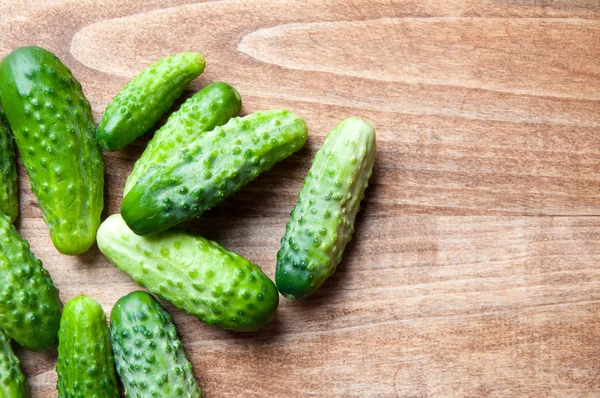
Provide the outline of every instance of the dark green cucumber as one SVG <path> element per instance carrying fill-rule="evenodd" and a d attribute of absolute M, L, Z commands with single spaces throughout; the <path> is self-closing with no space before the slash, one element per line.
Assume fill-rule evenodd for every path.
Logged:
<path fill-rule="evenodd" d="M 0 398 L 23 398 L 27 397 L 25 378 L 20 367 L 20 361 L 13 351 L 10 339 L 0 331 Z"/>
<path fill-rule="evenodd" d="M 7 216 L 0 214 L 0 329 L 4 330 L 7 335 L 26 348 L 35 351 L 43 351 L 56 345 L 60 321 L 61 304 L 58 291 L 54 286 L 48 272 L 43 268 L 40 260 L 36 258 L 29 248 L 29 244 L 19 235 Z"/>
<path fill-rule="evenodd" d="M 9 126 L 2 112 L 0 110 L 0 211 L 10 217 L 13 223 L 18 215 L 18 198 L 17 175 L 15 154 L 13 137 L 10 132 Z"/>
<path fill-rule="evenodd" d="M 179 109 L 170 116 L 166 124 L 158 130 L 148 144 L 144 152 L 135 165 L 125 184 L 124 195 L 128 193 L 143 173 L 153 166 L 162 164 L 169 157 L 177 154 L 180 150 L 194 141 L 203 133 L 223 124 L 239 114 L 242 104 L 240 95 L 234 87 L 222 82 L 216 82 L 209 85 L 188 99 Z"/>
<path fill-rule="evenodd" d="M 273 282 L 263 273 L 259 267 L 237 254 L 228 251 L 218 244 L 198 236 L 176 231 L 169 231 L 147 237 L 137 235 L 130 230 L 119 215 L 112 215 L 102 224 L 98 232 L 98 245 L 102 253 L 120 270 L 130 275 L 139 284 L 185 311 L 196 316 L 202 321 L 219 328 L 243 331 L 255 331 L 264 327 L 272 318 L 278 305 L 278 292 Z"/>
<path fill-rule="evenodd" d="M 0 64 L 0 101 L 11 127 L 25 167 L 30 178 L 33 192 L 36 196 L 55 247 L 64 254 L 80 254 L 88 250 L 93 243 L 103 207 L 103 187 L 104 183 L 103 162 L 100 149 L 94 139 L 95 126 L 90 105 L 83 93 L 80 84 L 72 75 L 68 68 L 53 54 L 39 47 L 21 47 L 8 55 Z"/>
<path fill-rule="evenodd" d="M 291 215 L 277 258 L 276 281 L 279 291 L 288 299 L 297 300 L 307 297 L 319 288 L 328 277 L 332 275 L 342 258 L 343 252 L 354 231 L 354 222 L 371 175 L 375 156 L 375 133 L 371 125 L 357 118 L 350 118 L 343 121 L 329 133 L 322 147 L 317 153 L 299 194 L 297 203 Z"/>
<path fill-rule="evenodd" d="M 120 397 L 114 365 L 113 353 L 111 349 L 109 331 L 105 314 L 100 304 L 90 297 L 81 295 L 73 298 L 66 303 L 60 323 L 57 370 L 58 377 L 57 386 L 59 398 L 75 398 L 79 397 L 94 398 L 103 398 Z"/>
<path fill-rule="evenodd" d="M 146 68 L 137 76 L 130 81 L 111 101 L 107 106 L 96 132 L 96 137 L 103 150 L 110 151 L 119 150 L 147 132 L 171 107 L 176 99 L 180 96 L 191 81 L 202 73 L 205 67 L 205 60 L 202 54 L 191 52 L 183 52 L 162 59 Z"/>
<path fill-rule="evenodd" d="M 111 337 L 117 370 L 122 381 L 127 397 L 132 398 L 163 397 L 201 398 L 201 391 L 194 377 L 191 363 L 187 359 L 184 349 L 170 316 L 154 297 L 142 291 L 135 291 L 121 298 L 115 303 L 111 313 Z"/>
<path fill-rule="evenodd" d="M 305 143 L 307 136 L 307 130 L 305 122 L 295 114 L 286 110 L 263 111 L 241 118 L 233 118 L 228 123 L 202 135 L 191 144 L 166 161 L 164 166 L 151 168 L 141 176 L 136 184 L 125 197 L 120 212 L 128 225 L 136 234 L 148 234 L 163 231 L 182 222 L 199 216 L 206 210 L 217 204 L 281 160 L 300 149 Z"/>

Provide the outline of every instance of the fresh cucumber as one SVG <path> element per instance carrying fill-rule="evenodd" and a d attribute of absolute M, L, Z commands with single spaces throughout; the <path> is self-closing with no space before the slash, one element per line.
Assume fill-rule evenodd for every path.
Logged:
<path fill-rule="evenodd" d="M 162 164 L 165 160 L 176 154 L 183 148 L 196 140 L 201 134 L 225 123 L 231 118 L 239 114 L 242 104 L 240 95 L 234 87 L 222 82 L 216 82 L 207 86 L 184 102 L 180 109 L 172 114 L 165 125 L 160 128 L 149 142 L 141 157 L 137 160 L 131 173 L 127 179 L 124 190 L 124 196 L 128 193 L 143 173 L 153 166 Z"/>
<path fill-rule="evenodd" d="M 111 338 L 117 369 L 128 398 L 162 397 L 200 398 L 201 391 L 194 377 L 191 363 L 187 359 L 184 349 L 170 316 L 154 297 L 142 291 L 135 291 L 119 299 L 115 304 L 111 313 Z"/>
<path fill-rule="evenodd" d="M 100 304 L 90 297 L 82 295 L 74 297 L 66 303 L 60 323 L 57 370 L 58 377 L 57 386 L 59 398 L 75 398 L 79 397 L 94 398 L 120 398 L 115 370 L 113 354 L 111 349 L 109 331 L 105 314 Z"/>
<path fill-rule="evenodd" d="M 329 133 L 322 147 L 317 153 L 299 194 L 297 204 L 292 212 L 277 257 L 276 282 L 279 290 L 287 299 L 298 300 L 307 297 L 319 288 L 327 278 L 333 274 L 354 231 L 354 222 L 371 175 L 375 156 L 375 132 L 371 125 L 357 118 L 350 118 L 343 121 Z"/>
<path fill-rule="evenodd" d="M 103 207 L 104 166 L 101 151 L 94 139 L 95 124 L 92 116 L 90 104 L 84 96 L 80 83 L 73 77 L 69 69 L 52 53 L 39 47 L 20 47 L 4 58 L 0 64 L 0 101 L 13 133 L 24 165 L 30 178 L 32 189 L 39 203 L 44 220 L 49 227 L 52 241 L 61 253 L 75 255 L 87 251 L 94 241 Z"/>
<path fill-rule="evenodd" d="M 17 176 L 14 141 L 10 131 L 9 126 L 2 112 L 0 110 L 0 211 L 10 217 L 13 223 L 18 215 L 18 195 Z"/>
<path fill-rule="evenodd" d="M 43 351 L 56 345 L 60 321 L 61 304 L 58 291 L 54 286 L 48 272 L 43 268 L 40 260 L 29 250 L 29 244 L 17 232 L 7 215 L 0 214 L 0 329 L 4 330 L 7 335 L 26 348 L 35 351 Z"/>
<path fill-rule="evenodd" d="M 5 334 L 0 331 L 0 398 L 23 398 L 27 397 L 26 384 L 24 375 L 21 370 L 19 358 L 15 354 L 12 348 L 10 339 Z"/>
<path fill-rule="evenodd" d="M 96 132 L 96 138 L 102 148 L 107 151 L 115 151 L 124 147 L 148 131 L 171 107 L 176 99 L 180 96 L 191 81 L 202 73 L 205 67 L 205 60 L 202 54 L 191 52 L 183 52 L 164 58 L 149 66 L 127 84 L 111 101 L 106 107 Z"/>
<path fill-rule="evenodd" d="M 278 305 L 278 294 L 274 283 L 263 273 L 259 267 L 237 254 L 226 250 L 215 242 L 179 231 L 169 231 L 147 237 L 138 235 L 129 229 L 120 215 L 111 215 L 99 228 L 97 240 L 101 252 L 120 270 L 128 274 L 139 284 L 185 311 L 196 316 L 202 321 L 220 328 L 244 331 L 253 331 L 261 329 L 271 320 Z"/>
<path fill-rule="evenodd" d="M 128 225 L 135 233 L 143 235 L 163 231 L 182 222 L 199 216 L 205 211 L 239 190 L 244 185 L 257 177 L 260 173 L 269 169 L 277 162 L 287 157 L 301 148 L 305 143 L 307 136 L 307 130 L 305 122 L 295 114 L 286 110 L 273 110 L 251 114 L 245 117 L 232 119 L 226 124 L 202 135 L 191 144 L 180 151 L 175 158 L 170 158 L 164 166 L 151 168 L 141 176 L 136 184 L 124 198 L 121 209 L 121 214 Z"/>

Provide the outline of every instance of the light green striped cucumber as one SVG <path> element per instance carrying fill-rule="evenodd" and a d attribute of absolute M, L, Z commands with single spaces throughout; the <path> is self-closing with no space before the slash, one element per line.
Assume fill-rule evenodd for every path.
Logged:
<path fill-rule="evenodd" d="M 236 192 L 244 185 L 257 177 L 260 173 L 269 169 L 277 162 L 291 155 L 303 146 L 307 138 L 307 130 L 305 122 L 295 114 L 287 110 L 273 110 L 251 114 L 245 117 L 232 119 L 226 124 L 202 135 L 173 158 L 169 159 L 163 167 L 151 168 L 141 176 L 137 183 L 124 198 L 120 212 L 128 225 L 137 234 L 150 234 L 165 230 L 182 222 L 199 216 L 204 212 Z"/>
<path fill-rule="evenodd" d="M 135 291 L 119 299 L 115 304 L 111 313 L 111 337 L 117 370 L 122 381 L 127 398 L 162 397 L 200 398 L 201 391 L 194 377 L 191 363 L 187 359 L 184 349 L 170 316 L 154 297 L 142 291 Z"/>
<path fill-rule="evenodd" d="M 10 217 L 13 223 L 18 215 L 18 198 L 17 175 L 15 154 L 14 145 L 14 141 L 10 131 L 9 126 L 2 112 L 0 110 L 0 211 Z"/>
<path fill-rule="evenodd" d="M 23 398 L 27 397 L 25 378 L 21 370 L 19 358 L 15 354 L 12 348 L 10 339 L 0 331 L 0 398 Z"/>
<path fill-rule="evenodd" d="M 104 167 L 101 151 L 94 138 L 95 125 L 89 103 L 83 93 L 81 85 L 73 76 L 70 71 L 54 54 L 40 47 L 20 47 L 5 57 L 0 64 L 0 101 L 11 128 L 24 165 L 30 178 L 31 186 L 40 206 L 44 220 L 48 226 L 53 244 L 61 253 L 73 255 L 84 253 L 93 244 L 103 208 Z"/>
<path fill-rule="evenodd" d="M 350 118 L 343 121 L 329 133 L 322 147 L 317 153 L 299 194 L 296 206 L 292 212 L 277 258 L 276 281 L 279 291 L 288 299 L 297 300 L 307 297 L 319 288 L 328 277 L 332 275 L 342 258 L 343 252 L 354 231 L 354 222 L 371 175 L 375 156 L 375 132 L 371 125 L 357 118 Z"/>
<path fill-rule="evenodd" d="M 137 160 L 131 173 L 127 179 L 124 190 L 124 196 L 128 193 L 143 173 L 153 166 L 161 164 L 171 156 L 175 155 L 183 148 L 197 139 L 201 134 L 225 123 L 239 114 L 242 105 L 241 98 L 236 89 L 226 83 L 216 82 L 209 85 L 188 99 L 179 109 L 170 116 L 166 124 L 157 131 L 149 142 L 141 157 Z"/>
<path fill-rule="evenodd" d="M 278 305 L 278 294 L 275 285 L 261 270 L 257 265 L 250 262 L 238 254 L 228 251 L 218 244 L 201 237 L 177 231 L 169 231 L 150 236 L 139 236 L 132 232 L 124 222 L 120 215 L 111 215 L 99 228 L 97 239 L 100 250 L 118 269 L 130 275 L 139 284 L 185 311 L 198 317 L 201 321 L 219 328 L 243 331 L 255 331 L 261 329 L 271 320 Z"/>
<path fill-rule="evenodd" d="M 81 295 L 73 298 L 67 302 L 64 308 L 60 324 L 57 369 L 58 378 L 57 387 L 59 398 L 75 398 L 79 397 L 94 398 L 120 398 L 119 393 L 106 317 L 100 304 L 91 297 Z"/>
<path fill-rule="evenodd" d="M 137 76 L 130 81 L 112 100 L 107 106 L 96 132 L 96 138 L 103 150 L 110 151 L 115 151 L 124 147 L 148 131 L 171 107 L 176 99 L 180 96 L 191 81 L 202 73 L 205 67 L 205 60 L 202 54 L 191 52 L 183 52 L 162 59 L 146 68 Z"/>
<path fill-rule="evenodd" d="M 0 214 L 0 327 L 7 335 L 26 348 L 35 351 L 42 351 L 57 345 L 57 340 L 61 314 L 61 304 L 58 291 L 53 284 L 48 272 L 43 268 L 40 260 L 36 258 L 29 248 L 29 244 L 19 235 L 7 216 Z"/>

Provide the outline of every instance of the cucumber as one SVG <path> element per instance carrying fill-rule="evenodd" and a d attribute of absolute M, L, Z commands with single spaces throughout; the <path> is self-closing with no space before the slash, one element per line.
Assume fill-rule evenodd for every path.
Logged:
<path fill-rule="evenodd" d="M 128 228 L 119 214 L 108 217 L 100 227 L 98 233 L 98 245 L 102 253 L 120 270 L 128 274 L 139 284 L 185 311 L 198 317 L 201 321 L 219 328 L 243 331 L 255 331 L 261 329 L 271 320 L 278 305 L 278 294 L 274 283 L 263 273 L 259 267 L 237 254 L 228 251 L 218 244 L 198 236 L 193 236 L 183 232 L 170 231 L 147 237 L 137 235 Z"/>
<path fill-rule="evenodd" d="M 27 397 L 25 378 L 20 367 L 20 361 L 13 351 L 10 339 L 0 331 L 0 398 L 23 398 Z"/>
<path fill-rule="evenodd" d="M 295 114 L 286 110 L 263 111 L 241 118 L 233 118 L 226 124 L 202 135 L 191 144 L 180 151 L 178 155 L 167 160 L 164 166 L 151 168 L 141 176 L 137 183 L 124 198 L 121 209 L 121 213 L 128 226 L 137 234 L 143 235 L 163 231 L 182 222 L 199 216 L 205 211 L 239 190 L 245 184 L 257 177 L 260 173 L 269 169 L 277 162 L 287 157 L 301 148 L 305 143 L 307 136 L 307 130 L 305 122 Z"/>
<path fill-rule="evenodd" d="M 334 271 L 342 258 L 343 252 L 354 231 L 354 222 L 371 175 L 375 156 L 375 132 L 371 125 L 357 118 L 350 118 L 343 121 L 329 133 L 322 147 L 317 153 L 299 194 L 296 206 L 292 212 L 277 257 L 276 279 L 277 287 L 283 296 L 291 300 L 300 300 L 315 292 Z"/>
<path fill-rule="evenodd" d="M 94 398 L 119 398 L 120 394 L 118 388 L 106 317 L 100 304 L 90 297 L 82 295 L 73 298 L 66 303 L 60 323 L 57 370 L 58 377 L 57 386 L 59 398 L 74 398 L 79 397 Z"/>
<path fill-rule="evenodd" d="M 0 327 L 10 337 L 25 348 L 35 351 L 43 351 L 56 345 L 60 319 L 61 304 L 58 291 L 54 286 L 48 272 L 43 268 L 40 260 L 36 258 L 29 248 L 29 244 L 17 233 L 8 216 L 0 214 Z"/>
<path fill-rule="evenodd" d="M 239 114 L 242 104 L 240 95 L 234 87 L 222 82 L 216 82 L 209 85 L 188 99 L 179 109 L 170 116 L 166 124 L 158 130 L 135 165 L 133 170 L 127 179 L 124 190 L 124 196 L 133 187 L 141 175 L 151 167 L 162 163 L 168 158 L 176 154 L 183 148 L 198 138 L 201 134 L 225 123 L 231 118 Z"/>
<path fill-rule="evenodd" d="M 94 241 L 103 207 L 103 186 L 104 182 L 103 163 L 100 149 L 94 139 L 95 126 L 90 105 L 83 93 L 80 84 L 72 75 L 68 68 L 52 53 L 39 47 L 21 47 L 8 55 L 0 64 L 0 101 L 13 132 L 24 165 L 30 178 L 32 189 L 39 203 L 44 220 L 49 227 L 52 241 L 61 253 L 75 255 L 87 251 Z"/>
<path fill-rule="evenodd" d="M 171 107 L 176 99 L 180 96 L 191 81 L 202 73 L 205 67 L 205 60 L 202 54 L 191 52 L 183 52 L 164 58 L 149 66 L 127 84 L 111 101 L 107 106 L 96 131 L 96 138 L 102 148 L 107 151 L 116 151 L 124 147 L 147 132 Z"/>
<path fill-rule="evenodd" d="M 0 211 L 10 217 L 12 223 L 18 215 L 18 197 L 17 174 L 14 145 L 14 141 L 10 131 L 8 123 L 0 110 Z"/>
<path fill-rule="evenodd" d="M 170 316 L 154 297 L 142 291 L 135 291 L 119 299 L 115 304 L 111 313 L 111 338 L 117 369 L 128 398 L 162 397 L 201 398 L 201 391 L 194 377 L 191 364 L 187 358 L 182 344 Z"/>

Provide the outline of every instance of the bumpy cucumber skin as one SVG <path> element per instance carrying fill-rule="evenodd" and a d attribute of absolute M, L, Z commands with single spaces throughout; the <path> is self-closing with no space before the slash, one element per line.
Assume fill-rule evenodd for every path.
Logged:
<path fill-rule="evenodd" d="M 343 252 L 354 231 L 354 222 L 371 175 L 375 156 L 375 132 L 371 125 L 357 118 L 350 118 L 343 121 L 329 133 L 322 147 L 317 153 L 299 194 L 297 203 L 291 214 L 277 259 L 276 278 L 277 287 L 284 297 L 293 300 L 300 300 L 315 292 L 334 271 L 342 258 Z"/>
<path fill-rule="evenodd" d="M 166 124 L 157 131 L 149 142 L 141 157 L 135 163 L 133 170 L 127 179 L 124 190 L 124 196 L 128 193 L 143 173 L 153 166 L 162 164 L 165 160 L 174 155 L 180 150 L 194 141 L 202 134 L 226 123 L 230 118 L 238 116 L 242 105 L 241 97 L 235 88 L 223 82 L 216 82 L 209 85 L 188 99 L 179 109 L 170 116 Z"/>
<path fill-rule="evenodd" d="M 48 272 L 43 268 L 40 260 L 36 258 L 29 248 L 29 244 L 19 235 L 7 216 L 0 214 L 0 282 L 0 328 L 4 330 L 7 335 L 26 348 L 35 351 L 43 351 L 56 345 L 60 321 L 62 304 L 59 299 L 59 293 L 53 284 Z"/>
<path fill-rule="evenodd" d="M 95 126 L 90 105 L 83 93 L 80 84 L 72 75 L 68 68 L 53 54 L 39 47 L 20 47 L 4 58 L 0 65 L 0 101 L 11 127 L 25 167 L 31 180 L 32 189 L 38 200 L 44 220 L 49 227 L 52 241 L 59 252 L 72 255 L 84 253 L 93 243 L 103 207 L 103 193 L 104 177 L 101 151 L 94 139 Z"/>
<path fill-rule="evenodd" d="M 9 126 L 2 112 L 0 110 L 0 211 L 10 217 L 12 223 L 18 215 L 18 198 L 17 175 L 14 142 L 13 138 L 10 132 Z"/>
<path fill-rule="evenodd" d="M 103 150 L 110 151 L 116 151 L 124 147 L 148 131 L 170 108 L 176 99 L 180 96 L 191 81 L 202 73 L 205 67 L 205 60 L 202 54 L 190 52 L 183 52 L 164 58 L 144 69 L 139 75 L 134 78 L 115 96 L 107 106 L 96 132 L 96 138 Z"/>
<path fill-rule="evenodd" d="M 287 157 L 301 148 L 305 143 L 307 136 L 307 128 L 305 122 L 295 114 L 287 110 L 273 110 L 251 114 L 242 118 L 233 118 L 228 123 L 202 135 L 191 144 L 179 152 L 175 158 L 169 158 L 164 166 L 151 168 L 141 176 L 137 183 L 124 198 L 121 209 L 121 214 L 128 225 L 135 233 L 143 235 L 163 231 L 182 222 L 199 216 L 204 212 L 239 190 L 244 185 L 257 177 L 260 173 L 269 169 L 277 162 Z"/>
<path fill-rule="evenodd" d="M 68 301 L 64 308 L 60 324 L 57 369 L 58 378 L 57 387 L 59 398 L 74 398 L 78 397 L 95 398 L 120 398 L 114 366 L 114 359 L 111 347 L 106 317 L 100 304 L 90 297 L 86 296 L 77 296 Z"/>
<path fill-rule="evenodd" d="M 167 397 L 201 398 L 201 391 L 194 377 L 191 364 L 187 358 L 182 344 L 170 316 L 154 297 L 142 291 L 135 291 L 119 299 L 115 304 L 111 313 L 111 338 L 117 369 L 128 398 Z"/>
<path fill-rule="evenodd" d="M 198 317 L 201 321 L 219 328 L 242 331 L 255 331 L 264 327 L 272 318 L 278 306 L 278 293 L 274 284 L 257 265 L 250 262 L 238 254 L 228 251 L 218 244 L 198 236 L 193 236 L 183 232 L 171 231 L 146 237 L 137 235 L 128 228 L 119 214 L 110 217 L 102 224 L 98 232 L 98 245 L 102 253 L 120 270 L 130 275 L 139 284 L 173 304 L 178 308 Z"/>
<path fill-rule="evenodd" d="M 0 331 L 0 398 L 23 398 L 27 397 L 25 378 L 20 367 L 20 361 L 13 351 L 10 339 Z"/>

